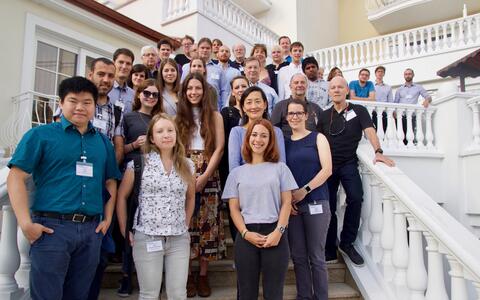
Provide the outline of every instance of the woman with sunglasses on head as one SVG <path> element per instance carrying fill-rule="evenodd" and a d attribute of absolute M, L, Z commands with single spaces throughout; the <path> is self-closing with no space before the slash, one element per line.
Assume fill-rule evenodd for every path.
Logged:
<path fill-rule="evenodd" d="M 172 58 L 168 58 L 163 60 L 160 64 L 158 72 L 158 84 L 160 89 L 160 93 L 162 98 L 164 112 L 172 116 L 175 116 L 177 112 L 178 97 L 178 93 L 180 89 L 180 78 L 178 70 L 177 63 Z"/>
<path fill-rule="evenodd" d="M 329 206 L 329 195 L 327 181 L 332 172 L 332 164 L 329 143 L 323 134 L 306 130 L 307 110 L 306 101 L 294 100 L 287 105 L 287 120 L 293 134 L 285 140 L 286 147 L 287 165 L 290 169 L 299 187 L 292 195 L 292 214 L 289 221 L 288 239 L 296 278 L 297 299 L 309 299 L 324 300 L 328 299 L 328 273 L 325 258 L 325 245 L 331 214 Z"/>
<path fill-rule="evenodd" d="M 252 86 L 245 90 L 240 99 L 240 107 L 243 114 L 242 126 L 236 126 L 231 130 L 228 143 L 228 148 L 229 170 L 231 171 L 235 168 L 246 163 L 241 154 L 241 149 L 247 128 L 253 122 L 263 118 L 266 119 L 268 116 L 268 102 L 265 94 L 262 89 L 256 86 Z M 285 162 L 285 151 L 283 134 L 280 128 L 274 126 L 274 131 L 276 138 L 277 146 L 279 150 L 280 161 Z"/>
<path fill-rule="evenodd" d="M 185 149 L 178 137 L 178 130 L 172 117 L 162 113 L 154 116 L 148 127 L 143 156 L 129 162 L 118 191 L 117 212 L 120 227 L 127 229 L 121 232 L 130 242 L 133 247 L 133 257 L 135 262 L 139 285 L 139 299 L 158 299 L 162 283 L 162 275 L 164 270 L 166 277 L 166 290 L 168 299 L 186 299 L 186 286 L 188 271 L 190 248 L 190 236 L 188 232 L 188 227 L 194 208 L 194 196 L 195 184 L 193 175 L 194 167 L 192 162 L 185 157 Z M 127 206 L 127 198 L 131 205 Z"/>
<path fill-rule="evenodd" d="M 226 249 L 220 197 L 220 184 L 218 166 L 223 152 L 224 142 L 223 122 L 220 113 L 214 110 L 207 91 L 207 83 L 203 75 L 194 72 L 187 75 L 182 85 L 176 119 L 176 123 L 179 129 L 179 139 L 186 145 L 187 155 L 194 162 L 196 179 L 195 183 L 196 201 L 199 209 L 194 215 L 190 224 L 191 242 L 191 259 L 199 259 L 200 272 L 196 283 L 194 276 L 190 273 L 187 284 L 187 296 L 192 297 L 197 294 L 202 297 L 208 297 L 211 293 L 207 275 L 209 261 L 214 261 L 224 257 Z"/>
<path fill-rule="evenodd" d="M 279 300 L 283 299 L 283 289 L 285 277 L 288 268 L 289 252 L 286 229 L 291 209 L 292 190 L 298 189 L 298 187 L 289 169 L 283 162 L 279 162 L 279 154 L 273 127 L 269 121 L 264 119 L 257 119 L 249 124 L 244 142 L 242 146 L 242 155 L 247 163 L 231 171 L 227 180 L 222 198 L 228 200 L 233 221 L 238 231 L 235 241 L 235 263 L 237 270 L 239 300 L 247 300 L 258 299 L 259 279 L 262 272 L 263 299 Z"/>

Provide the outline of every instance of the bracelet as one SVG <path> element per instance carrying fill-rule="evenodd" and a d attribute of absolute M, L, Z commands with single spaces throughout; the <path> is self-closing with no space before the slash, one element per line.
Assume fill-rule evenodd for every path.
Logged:
<path fill-rule="evenodd" d="M 246 233 L 250 232 L 247 230 L 249 229 L 245 229 L 242 233 L 241 235 L 243 240 L 244 238 L 245 240 Z"/>

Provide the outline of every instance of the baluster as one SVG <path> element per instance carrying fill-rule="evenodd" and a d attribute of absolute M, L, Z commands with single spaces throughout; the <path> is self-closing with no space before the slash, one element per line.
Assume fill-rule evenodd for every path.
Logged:
<path fill-rule="evenodd" d="M 381 238 L 381 233 L 383 225 L 382 204 L 382 200 L 380 194 L 380 181 L 372 175 L 370 184 L 371 198 L 371 213 L 369 223 L 369 228 L 372 235 L 370 243 L 370 250 L 372 259 L 375 263 L 379 263 L 382 257 Z"/>
<path fill-rule="evenodd" d="M 424 253 L 422 235 L 423 228 L 420 223 L 416 221 L 412 214 L 407 214 L 409 237 L 409 256 L 407 274 L 407 285 L 410 291 L 410 300 L 424 300 L 425 298 L 424 294 L 427 287 L 427 275 L 424 262 Z"/>
<path fill-rule="evenodd" d="M 401 33 L 397 36 L 399 36 L 399 43 L 398 47 L 400 48 L 400 53 L 402 56 L 403 57 L 409 56 L 410 54 L 410 45 L 409 40 L 410 40 L 408 31 L 407 33 Z"/>
<path fill-rule="evenodd" d="M 420 40 L 419 44 L 420 50 L 420 54 L 425 54 L 426 52 L 425 34 L 424 30 L 425 29 L 421 29 L 419 33 L 420 33 L 420 37 L 419 35 Z"/>
<path fill-rule="evenodd" d="M 393 58 L 395 59 L 399 59 L 402 52 L 404 48 L 403 35 L 397 36 L 399 35 L 396 35 L 392 37 L 393 49 Z"/>
<path fill-rule="evenodd" d="M 377 114 L 377 122 L 376 126 L 377 130 L 377 135 L 381 143 L 383 143 L 385 135 L 383 127 L 383 112 L 385 111 L 385 107 L 381 106 L 380 106 L 376 108 Z"/>
<path fill-rule="evenodd" d="M 340 66 L 341 62 L 340 55 L 340 48 L 337 48 L 335 49 L 336 53 L 336 59 L 335 64 L 336 66 Z"/>
<path fill-rule="evenodd" d="M 439 50 L 441 46 L 440 39 L 440 28 L 442 27 L 438 26 L 435 26 L 435 41 L 434 48 L 437 52 Z"/>
<path fill-rule="evenodd" d="M 382 38 L 379 41 L 379 45 L 378 58 L 378 62 L 379 62 L 385 59 L 384 54 L 385 56 L 384 51 L 384 40 L 386 39 Z"/>
<path fill-rule="evenodd" d="M 450 30 L 451 35 L 450 40 L 450 47 L 455 48 L 457 47 L 456 29 L 456 22 L 453 22 L 449 24 L 450 26 L 451 32 Z"/>
<path fill-rule="evenodd" d="M 465 20 L 464 21 L 463 19 L 458 22 L 458 46 L 466 44 L 464 28 Z"/>
<path fill-rule="evenodd" d="M 400 119 L 404 116 L 403 115 L 405 110 L 405 108 L 400 108 L 400 107 L 396 109 L 396 113 L 397 119 L 401 121 L 397 121 L 396 141 L 396 146 L 401 149 L 405 148 L 403 141 L 405 137 L 405 135 L 403 127 L 403 120 Z"/>
<path fill-rule="evenodd" d="M 424 235 L 427 242 L 427 246 L 426 248 L 428 255 L 428 261 L 427 265 L 428 271 L 428 275 L 427 290 L 425 296 L 425 300 L 447 300 L 449 299 L 446 291 L 444 279 L 444 275 L 443 260 L 441 253 L 439 251 L 439 246 L 437 240 L 428 232 L 424 230 Z"/>
<path fill-rule="evenodd" d="M 381 237 L 381 244 L 383 249 L 382 268 L 384 278 L 387 282 L 391 282 L 394 278 L 395 270 L 393 266 L 392 257 L 395 236 L 394 233 L 394 226 L 393 203 L 395 196 L 391 192 L 386 186 L 382 185 L 383 193 L 383 227 Z"/>
<path fill-rule="evenodd" d="M 366 64 L 369 65 L 371 64 L 371 59 L 372 61 L 370 48 L 371 42 L 372 41 L 367 41 L 363 44 L 365 44 L 366 50 Z"/>
<path fill-rule="evenodd" d="M 385 137 L 387 147 L 394 147 L 396 142 L 395 143 L 396 129 L 395 120 L 393 116 L 395 109 L 394 107 L 387 107 L 387 118 L 388 122 L 387 131 Z"/>
<path fill-rule="evenodd" d="M 435 48 L 434 49 L 432 34 L 432 28 L 428 28 L 427 31 L 427 47 L 427 52 L 429 53 L 433 52 Z"/>
<path fill-rule="evenodd" d="M 332 51 L 334 50 L 330 49 L 328 51 L 328 58 L 330 67 L 333 68 L 335 66 L 333 62 L 333 55 Z"/>
<path fill-rule="evenodd" d="M 473 24 L 471 23 L 475 20 L 473 19 L 468 19 L 467 21 L 466 19 L 467 31 L 467 39 L 466 44 L 470 44 L 469 45 L 474 43 L 474 34 L 472 28 Z"/>
<path fill-rule="evenodd" d="M 425 109 L 423 107 L 421 108 L 416 109 L 416 132 L 417 148 L 422 149 L 424 149 L 425 148 L 424 139 L 423 127 L 422 120 Z"/>
<path fill-rule="evenodd" d="M 369 111 L 370 118 L 372 118 L 373 111 L 376 110 L 376 107 L 371 105 L 367 105 L 369 106 L 366 106 L 368 113 Z"/>
<path fill-rule="evenodd" d="M 418 40 L 418 30 L 417 32 L 416 30 L 412 32 L 413 40 L 413 50 L 412 55 L 415 56 L 420 53 L 419 49 Z"/>
<path fill-rule="evenodd" d="M 449 274 L 451 277 L 451 300 L 468 300 L 468 295 L 466 286 L 466 282 L 463 273 L 463 267 L 456 259 L 456 258 L 450 255 L 447 255 L 447 258 L 450 265 L 450 269 Z"/>
<path fill-rule="evenodd" d="M 407 148 L 415 148 L 414 141 L 414 135 L 412 119 L 414 113 L 414 109 L 409 108 L 408 107 L 406 111 L 407 129 L 406 136 L 407 144 Z M 402 116 L 397 116 L 397 120 L 399 121 L 401 117 Z"/>
<path fill-rule="evenodd" d="M 352 59 L 353 65 L 351 66 L 355 66 L 360 64 L 360 61 L 359 60 L 357 48 L 358 44 L 354 44 L 352 45 L 353 47 L 353 51 L 354 55 L 353 60 Z"/>
<path fill-rule="evenodd" d="M 349 48 L 348 46 L 344 46 L 343 48 L 342 46 L 342 69 L 347 67 L 348 48 Z"/>
<path fill-rule="evenodd" d="M 372 57 L 371 59 L 372 63 L 377 63 L 381 60 L 377 57 L 377 41 L 379 45 L 380 43 L 380 41 L 378 40 L 374 40 L 371 42 L 372 46 Z"/>
<path fill-rule="evenodd" d="M 480 116 L 479 103 L 472 103 L 468 105 L 472 110 L 473 116 L 472 132 L 473 140 L 471 146 L 472 147 L 476 148 L 476 147 L 480 146 Z"/>
<path fill-rule="evenodd" d="M 406 273 L 408 265 L 408 252 L 407 231 L 405 213 L 404 209 L 401 203 L 397 200 L 393 201 L 394 205 L 394 244 L 392 254 L 392 261 L 395 268 L 395 273 L 393 282 L 398 299 L 408 299 L 408 294 Z"/>
<path fill-rule="evenodd" d="M 475 41 L 478 42 L 480 41 L 480 17 L 478 16 L 475 17 L 476 28 L 475 33 L 476 31 L 476 37 Z"/>
<path fill-rule="evenodd" d="M 20 264 L 20 255 L 17 246 L 17 222 L 12 207 L 8 205 L 4 205 L 2 208 L 3 217 L 2 218 L 2 229 L 0 239 L 0 299 L 15 299 L 15 295 L 20 292 L 16 281 L 14 275 Z"/>
<path fill-rule="evenodd" d="M 426 147 L 430 150 L 435 148 L 434 143 L 433 145 L 434 137 L 432 125 L 432 116 L 434 112 L 434 110 L 430 109 L 426 109 L 426 133 L 425 135 L 427 144 Z"/>
<path fill-rule="evenodd" d="M 15 275 L 18 285 L 22 288 L 27 289 L 29 286 L 29 276 L 31 264 L 31 260 L 29 255 L 30 247 L 30 243 L 23 234 L 22 230 L 18 227 L 17 235 L 17 239 L 18 247 L 20 255 L 20 266 Z"/>
<path fill-rule="evenodd" d="M 359 64 L 364 65 L 366 64 L 366 61 L 364 53 L 364 43 L 360 43 L 359 45 L 360 49 L 360 54 L 359 54 L 360 56 L 358 62 L 359 60 Z"/>
<path fill-rule="evenodd" d="M 448 48 L 448 44 L 447 37 L 448 39 L 447 24 L 445 23 L 443 24 L 442 25 L 442 30 L 443 32 L 442 41 L 443 39 L 441 48 L 444 49 Z"/>
<path fill-rule="evenodd" d="M 365 164 L 360 162 L 360 169 L 362 180 L 362 184 L 364 193 L 362 206 L 361 213 L 361 224 L 359 229 L 359 233 L 360 239 L 363 245 L 366 246 L 370 243 L 371 238 L 371 234 L 369 230 L 369 225 L 368 223 L 370 215 L 371 207 L 371 197 L 370 182 L 372 174 Z"/>

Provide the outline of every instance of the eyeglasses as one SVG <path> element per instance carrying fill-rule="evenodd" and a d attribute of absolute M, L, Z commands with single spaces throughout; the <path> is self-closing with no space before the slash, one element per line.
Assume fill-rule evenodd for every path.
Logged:
<path fill-rule="evenodd" d="M 290 118 L 296 117 L 299 118 L 303 116 L 304 114 L 305 116 L 305 112 L 301 111 L 303 112 L 289 112 L 287 113 L 287 117 Z"/>
<path fill-rule="evenodd" d="M 148 98 L 152 97 L 157 99 L 159 97 L 159 93 L 157 92 L 152 92 L 145 90 L 142 92 L 145 97 Z"/>

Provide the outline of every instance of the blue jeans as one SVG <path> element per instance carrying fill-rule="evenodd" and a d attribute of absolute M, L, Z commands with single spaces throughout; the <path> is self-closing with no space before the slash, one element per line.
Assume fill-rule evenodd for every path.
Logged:
<path fill-rule="evenodd" d="M 343 228 L 340 237 L 340 245 L 351 245 L 355 240 L 357 235 L 360 222 L 362 202 L 363 200 L 363 189 L 361 179 L 359 174 L 357 161 L 351 161 L 337 168 L 334 167 L 332 174 L 327 180 L 329 191 L 329 195 L 331 215 L 331 219 L 328 231 L 326 245 L 326 253 L 332 256 L 336 255 L 337 226 L 338 227 L 336 212 L 337 196 L 339 185 L 341 182 L 346 194 L 346 206 L 343 224 Z"/>
<path fill-rule="evenodd" d="M 75 222 L 42 217 L 33 217 L 33 222 L 41 224 L 54 230 L 54 233 L 50 234 L 43 233 L 31 246 L 30 253 L 31 260 L 30 283 L 30 293 L 33 300 L 58 300 L 62 299 L 75 300 L 82 300 L 87 299 L 90 285 L 93 279 L 99 262 L 100 250 L 103 234 L 94 232 L 99 222 L 94 221 L 82 223 L 73 223 Z"/>

